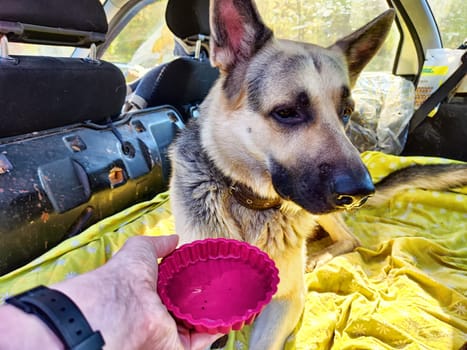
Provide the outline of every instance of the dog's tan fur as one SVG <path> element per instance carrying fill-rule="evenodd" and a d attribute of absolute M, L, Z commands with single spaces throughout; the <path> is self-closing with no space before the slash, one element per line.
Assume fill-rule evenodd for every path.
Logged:
<path fill-rule="evenodd" d="M 371 180 L 358 152 L 345 135 L 342 115 L 354 105 L 348 93 L 362 69 L 380 47 L 392 23 L 394 11 L 387 11 L 370 23 L 328 48 L 276 39 L 264 24 L 251 0 L 213 0 L 211 4 L 211 61 L 222 73 L 200 108 L 200 118 L 189 123 L 171 147 L 172 174 L 170 194 L 176 228 L 182 243 L 209 237 L 227 237 L 246 241 L 257 246 L 268 253 L 278 267 L 281 281 L 276 295 L 255 322 L 250 339 L 250 350 L 279 350 L 300 319 L 305 297 L 304 275 L 306 263 L 306 240 L 313 236 L 317 223 L 328 232 L 334 244 L 310 257 L 308 268 L 312 269 L 338 255 L 350 251 L 360 244 L 358 239 L 349 231 L 338 213 L 340 209 L 359 205 L 373 190 Z M 254 197 L 280 202 L 280 206 L 259 210 L 246 206 L 232 195 L 232 186 L 247 187 Z M 290 111 L 298 119 L 288 120 Z"/>

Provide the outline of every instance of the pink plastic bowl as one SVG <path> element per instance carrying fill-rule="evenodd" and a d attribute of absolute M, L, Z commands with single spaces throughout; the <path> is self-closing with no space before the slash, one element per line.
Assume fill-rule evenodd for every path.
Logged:
<path fill-rule="evenodd" d="M 159 266 L 158 291 L 162 301 L 175 318 L 186 327 L 204 333 L 228 333 L 232 330 L 239 330 L 245 325 L 252 323 L 256 317 L 270 300 L 276 291 L 279 280 L 278 271 L 273 262 L 266 253 L 247 243 L 230 239 L 217 238 L 213 239 L 198 240 L 180 247 L 163 259 Z"/>

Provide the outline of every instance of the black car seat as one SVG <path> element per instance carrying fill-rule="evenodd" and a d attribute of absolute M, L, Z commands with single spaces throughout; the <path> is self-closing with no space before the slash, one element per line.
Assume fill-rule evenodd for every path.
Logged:
<path fill-rule="evenodd" d="M 211 66 L 209 59 L 209 0 L 169 0 L 166 9 L 166 23 L 176 38 L 175 52 L 181 56 L 172 61 L 152 69 L 139 80 L 130 84 L 130 89 L 133 91 L 127 100 L 126 111 L 134 110 L 166 104 L 173 106 L 181 115 L 185 122 L 195 114 L 197 106 L 206 96 L 218 76 L 218 70 Z"/>
<path fill-rule="evenodd" d="M 39 44 L 82 47 L 88 48 L 103 42 L 108 28 L 105 13 L 98 0 L 50 0 L 45 7 L 44 2 L 23 0 L 0 0 L 0 33 L 2 44 L 0 63 L 0 118 L 1 122 L 0 137 L 14 136 L 58 127 L 88 120 L 101 121 L 119 114 L 125 98 L 126 92 L 125 80 L 120 70 L 114 65 L 91 57 L 87 59 L 65 57 L 19 56 L 9 55 L 7 41 Z"/>

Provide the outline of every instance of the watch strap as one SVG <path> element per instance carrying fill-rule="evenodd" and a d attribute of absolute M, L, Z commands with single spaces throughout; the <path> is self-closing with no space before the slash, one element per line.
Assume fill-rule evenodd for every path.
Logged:
<path fill-rule="evenodd" d="M 27 313 L 36 315 L 50 328 L 65 345 L 65 349 L 82 350 L 96 350 L 101 349 L 105 343 L 101 334 L 99 331 L 93 331 L 86 319 L 76 304 L 70 298 L 60 291 L 48 288 L 44 286 L 39 286 L 12 297 L 6 299 L 5 302 L 18 308 Z"/>

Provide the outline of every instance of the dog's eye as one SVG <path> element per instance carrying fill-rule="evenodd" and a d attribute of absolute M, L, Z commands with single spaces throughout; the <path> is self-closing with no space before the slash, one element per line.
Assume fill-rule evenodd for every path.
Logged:
<path fill-rule="evenodd" d="M 289 124 L 293 124 L 301 122 L 306 118 L 306 116 L 303 112 L 298 109 L 292 108 L 279 108 L 271 112 L 271 116 L 273 117 L 280 122 Z"/>
<path fill-rule="evenodd" d="M 345 126 L 350 120 L 352 112 L 353 114 L 353 109 L 350 107 L 345 107 L 342 113 L 342 117 L 341 117 L 344 124 Z"/>
<path fill-rule="evenodd" d="M 290 118 L 294 118 L 298 117 L 298 114 L 296 110 L 291 108 L 288 108 L 284 109 L 280 109 L 272 113 L 276 113 L 279 118 L 285 118 L 283 119 Z"/>

